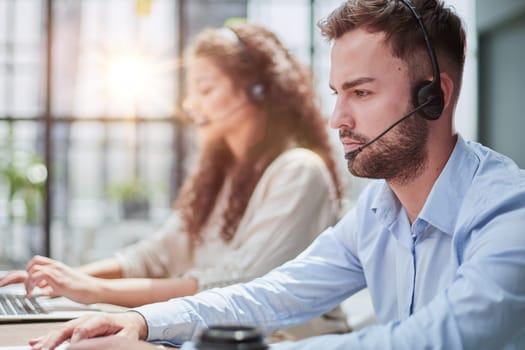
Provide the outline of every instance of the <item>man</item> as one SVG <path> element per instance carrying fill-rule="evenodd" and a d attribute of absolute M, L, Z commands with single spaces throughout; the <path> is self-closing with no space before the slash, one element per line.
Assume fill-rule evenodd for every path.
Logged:
<path fill-rule="evenodd" d="M 351 173 L 375 179 L 362 194 L 356 206 L 337 225 L 327 230 L 300 256 L 263 277 L 246 284 L 208 291 L 195 296 L 145 306 L 124 314 L 106 315 L 71 321 L 61 330 L 33 342 L 34 349 L 49 348 L 71 337 L 74 349 L 115 347 L 145 349 L 152 346 L 128 339 L 166 340 L 179 344 L 191 339 L 203 328 L 218 323 L 255 324 L 266 333 L 303 322 L 333 308 L 349 296 L 365 287 L 369 288 L 379 325 L 345 335 L 331 335 L 273 345 L 275 350 L 423 348 L 463 349 L 513 349 L 525 347 L 525 174 L 509 159 L 476 143 L 466 142 L 453 130 L 453 116 L 460 89 L 464 61 L 465 35 L 459 18 L 438 0 L 419 0 L 413 4 L 400 0 L 348 0 L 319 25 L 323 33 L 332 42 L 330 86 L 338 97 L 330 125 L 339 130 Z M 124 335 L 128 338 L 112 337 L 77 342 L 84 338 L 111 334 Z M 182 348 L 193 349 L 190 342 Z"/>

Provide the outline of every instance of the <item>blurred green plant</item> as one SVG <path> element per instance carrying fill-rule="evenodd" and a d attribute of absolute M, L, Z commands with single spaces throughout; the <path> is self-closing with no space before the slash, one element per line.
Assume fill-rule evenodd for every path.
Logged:
<path fill-rule="evenodd" d="M 131 180 L 124 182 L 111 185 L 108 189 L 109 197 L 120 204 L 124 218 L 147 218 L 149 213 L 149 193 L 148 186 L 138 180 Z"/>
<path fill-rule="evenodd" d="M 115 200 L 121 202 L 128 200 L 139 199 L 147 199 L 148 193 L 146 186 L 141 182 L 137 180 L 132 180 L 124 182 L 113 184 L 109 186 L 108 191 L 110 198 Z"/>
<path fill-rule="evenodd" d="M 8 185 L 8 216 L 11 221 L 19 217 L 23 217 L 26 224 L 36 224 L 40 222 L 42 205 L 45 193 L 45 185 L 48 173 L 47 168 L 42 160 L 37 154 L 27 151 L 14 149 L 14 138 L 12 125 L 10 126 L 8 132 L 4 149 L 3 155 L 0 160 L 0 174 Z M 22 200 L 24 208 L 24 213 L 20 216 L 20 211 L 15 209 L 17 200 Z"/>

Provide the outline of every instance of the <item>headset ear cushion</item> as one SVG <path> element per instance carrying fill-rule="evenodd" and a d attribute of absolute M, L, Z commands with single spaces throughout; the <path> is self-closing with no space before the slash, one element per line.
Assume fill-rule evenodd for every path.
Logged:
<path fill-rule="evenodd" d="M 250 86 L 247 93 L 250 100 L 254 103 L 261 103 L 265 98 L 265 91 L 264 87 L 261 83 L 257 83 Z"/>
<path fill-rule="evenodd" d="M 435 81 L 424 81 L 419 84 L 416 90 L 417 102 L 418 106 L 427 103 L 429 104 L 421 109 L 421 110 L 424 117 L 429 120 L 437 120 L 440 116 L 444 108 L 444 99 L 439 80 Z"/>

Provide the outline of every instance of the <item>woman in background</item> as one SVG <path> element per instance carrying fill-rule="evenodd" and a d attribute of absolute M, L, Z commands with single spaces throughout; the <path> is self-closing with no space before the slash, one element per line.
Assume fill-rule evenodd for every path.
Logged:
<path fill-rule="evenodd" d="M 0 286 L 23 281 L 29 294 L 37 285 L 48 296 L 62 295 L 82 303 L 108 303 L 131 307 L 197 293 L 201 290 L 250 280 L 267 272 L 297 255 L 325 228 L 334 223 L 338 215 L 341 192 L 334 162 L 332 158 L 325 123 L 316 104 L 310 73 L 284 47 L 273 33 L 259 26 L 246 23 L 236 23 L 227 28 L 203 30 L 195 39 L 187 54 L 187 96 L 184 106 L 202 138 L 202 149 L 196 169 L 186 181 L 174 206 L 174 213 L 165 224 L 153 237 L 126 248 L 111 258 L 76 268 L 72 268 L 48 258 L 37 256 L 30 261 L 25 271 L 15 271 L 0 279 Z M 343 322 L 317 322 L 314 333 L 346 330 Z"/>

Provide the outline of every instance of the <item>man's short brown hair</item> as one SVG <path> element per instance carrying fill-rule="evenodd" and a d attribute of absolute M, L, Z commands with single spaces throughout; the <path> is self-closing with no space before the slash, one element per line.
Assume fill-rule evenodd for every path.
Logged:
<path fill-rule="evenodd" d="M 431 66 L 421 29 L 418 24 L 416 19 L 405 4 L 398 0 L 347 0 L 336 9 L 325 19 L 319 22 L 319 26 L 323 35 L 329 40 L 335 40 L 350 31 L 359 28 L 372 32 L 385 32 L 386 43 L 391 49 L 394 56 L 399 58 L 406 62 L 411 69 L 411 80 L 416 81 L 420 80 L 431 72 Z M 456 94 L 459 93 L 465 59 L 466 38 L 461 19 L 449 8 L 444 6 L 443 2 L 439 0 L 411 0 L 421 18 L 436 53 L 441 70 L 449 73 L 457 86 Z"/>

